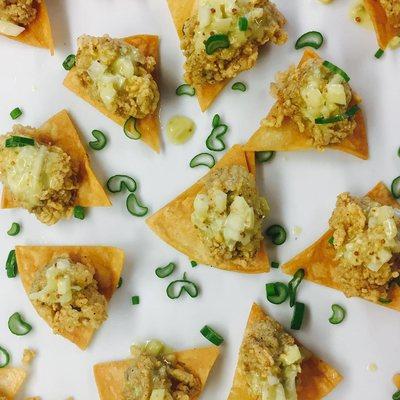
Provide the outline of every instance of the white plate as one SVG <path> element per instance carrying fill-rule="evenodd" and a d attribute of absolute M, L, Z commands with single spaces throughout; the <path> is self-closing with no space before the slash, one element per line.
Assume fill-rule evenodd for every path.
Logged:
<path fill-rule="evenodd" d="M 76 1 L 52 0 L 48 3 L 57 47 L 56 55 L 0 38 L 1 53 L 0 74 L 1 89 L 0 104 L 1 132 L 8 132 L 13 124 L 7 113 L 17 105 L 25 111 L 18 123 L 37 126 L 64 107 L 70 111 L 85 140 L 91 140 L 91 129 L 102 129 L 111 141 L 103 152 L 90 152 L 95 171 L 103 181 L 117 173 L 125 173 L 139 180 L 141 198 L 154 211 L 178 194 L 206 172 L 202 169 L 189 169 L 188 162 L 193 156 L 204 149 L 213 114 L 217 112 L 230 127 L 228 138 L 229 145 L 246 141 L 273 102 L 267 88 L 277 71 L 285 69 L 300 58 L 301 52 L 294 50 L 294 41 L 307 30 L 320 30 L 327 40 L 321 51 L 322 56 L 343 67 L 351 76 L 354 89 L 363 97 L 363 108 L 367 117 L 371 157 L 368 162 L 334 151 L 318 152 L 282 153 L 260 171 L 258 183 L 272 205 L 271 221 L 286 225 L 290 233 L 289 239 L 282 247 L 269 249 L 272 260 L 286 261 L 307 246 L 325 230 L 337 194 L 346 190 L 361 196 L 380 180 L 390 183 L 399 172 L 397 149 L 400 144 L 398 129 L 400 96 L 399 53 L 387 52 L 380 61 L 373 58 L 377 47 L 374 33 L 355 26 L 348 18 L 348 0 L 336 0 L 328 7 L 315 0 L 276 0 L 277 4 L 288 20 L 289 41 L 284 47 L 272 47 L 262 52 L 256 67 L 237 78 L 249 84 L 247 93 L 225 90 L 208 112 L 201 114 L 195 98 L 175 97 L 175 89 L 182 81 L 182 59 L 176 34 L 165 0 L 94 0 Z M 131 217 L 124 208 L 124 196 L 112 196 L 113 207 L 109 209 L 92 208 L 84 221 L 72 219 L 49 228 L 22 210 L 0 212 L 0 259 L 4 265 L 9 250 L 17 244 L 86 244 L 114 245 L 124 249 L 127 257 L 122 288 L 117 291 L 110 305 L 108 320 L 101 328 L 87 351 L 83 352 L 61 337 L 53 335 L 31 306 L 19 279 L 8 279 L 1 271 L 0 310 L 0 344 L 10 350 L 16 366 L 25 347 L 39 350 L 23 395 L 40 395 L 44 400 L 73 398 L 85 400 L 98 398 L 91 367 L 97 362 L 120 359 L 128 356 L 130 343 L 154 337 L 160 338 L 178 349 L 209 345 L 199 332 L 204 323 L 211 324 L 227 339 L 220 358 L 213 370 L 202 398 L 206 400 L 224 400 L 229 392 L 239 347 L 251 303 L 255 300 L 288 328 L 290 320 L 290 307 L 268 305 L 264 296 L 264 284 L 269 281 L 289 279 L 278 271 L 267 274 L 251 276 L 226 272 L 202 266 L 192 270 L 187 258 L 165 244 L 149 230 L 142 219 Z M 163 126 L 173 114 L 189 115 L 196 121 L 197 130 L 191 141 L 183 146 L 166 145 L 160 156 L 141 143 L 126 140 L 120 128 L 62 86 L 65 73 L 61 65 L 65 57 L 76 50 L 76 38 L 83 33 L 98 35 L 106 33 L 116 37 L 140 33 L 155 33 L 161 36 L 162 84 L 161 114 Z M 358 299 L 347 300 L 341 293 L 305 282 L 298 295 L 309 307 L 310 315 L 297 337 L 316 354 L 336 367 L 344 375 L 344 381 L 328 399 L 365 400 L 389 399 L 395 390 L 390 378 L 398 371 L 400 314 Z M 202 295 L 196 299 L 169 300 L 165 293 L 167 282 L 155 277 L 154 268 L 175 260 L 179 265 L 179 275 L 186 271 L 190 278 L 200 283 Z M 7 329 L 7 318 L 16 311 L 22 312 L 35 329 L 25 337 L 14 337 Z M 332 326 L 328 321 L 331 303 L 344 304 L 349 316 L 341 326 Z M 13 220 L 22 223 L 22 233 L 14 239 L 5 233 Z M 130 304 L 131 295 L 140 295 L 141 304 L 135 307 Z M 377 363 L 378 372 L 368 372 L 367 365 Z M 303 230 L 297 237 L 291 233 L 296 225 Z"/>

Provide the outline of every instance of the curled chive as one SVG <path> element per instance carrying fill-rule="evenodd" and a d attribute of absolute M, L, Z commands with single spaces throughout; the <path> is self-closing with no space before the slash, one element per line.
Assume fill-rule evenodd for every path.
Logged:
<path fill-rule="evenodd" d="M 352 118 L 360 109 L 358 105 L 354 105 L 345 112 L 345 113 L 332 116 L 333 117 L 326 117 L 328 118 L 320 117 L 315 119 L 315 123 L 318 124 L 327 124 L 339 122 L 348 119 Z"/>
<path fill-rule="evenodd" d="M 7 277 L 10 278 L 15 278 L 17 275 L 18 269 L 15 250 L 11 250 L 8 255 L 6 262 L 6 269 Z"/>
<path fill-rule="evenodd" d="M 183 84 L 179 86 L 178 86 L 176 90 L 176 95 L 181 96 L 183 95 L 194 96 L 196 92 L 195 88 L 191 86 L 188 84 Z"/>
<path fill-rule="evenodd" d="M 266 236 L 268 236 L 274 245 L 282 245 L 286 240 L 287 235 L 286 231 L 281 225 L 275 224 L 276 225 L 271 225 L 265 232 Z"/>
<path fill-rule="evenodd" d="M 214 35 L 211 35 L 205 42 L 205 46 L 206 54 L 211 55 L 216 51 L 220 49 L 228 48 L 230 45 L 229 37 L 225 34 L 218 34 Z"/>
<path fill-rule="evenodd" d="M 16 312 L 9 317 L 8 324 L 9 330 L 14 334 L 18 336 L 22 336 L 27 334 L 32 330 L 32 326 L 24 320 L 20 313 Z"/>
<path fill-rule="evenodd" d="M 209 341 L 213 344 L 217 346 L 219 346 L 224 342 L 224 338 L 213 329 L 207 325 L 205 325 L 200 331 L 201 334 Z"/>
<path fill-rule="evenodd" d="M 248 19 L 245 17 L 243 16 L 239 18 L 238 23 L 238 27 L 240 31 L 247 31 L 248 27 Z"/>
<path fill-rule="evenodd" d="M 135 180 L 132 178 L 126 175 L 115 175 L 111 177 L 108 180 L 106 185 L 108 190 L 112 193 L 118 193 L 123 191 L 126 189 L 130 192 L 135 192 L 137 188 L 137 184 Z"/>
<path fill-rule="evenodd" d="M 211 169 L 215 164 L 215 159 L 213 155 L 209 153 L 200 153 L 193 157 L 189 164 L 191 168 L 194 168 L 200 166 L 206 166 Z"/>
<path fill-rule="evenodd" d="M 12 136 L 8 138 L 7 138 L 5 142 L 5 147 L 9 148 L 12 147 L 34 146 L 35 142 L 33 138 L 26 137 L 20 136 Z"/>
<path fill-rule="evenodd" d="M 84 220 L 85 218 L 85 208 L 81 206 L 77 205 L 78 206 L 75 206 L 73 210 L 73 214 L 76 219 Z"/>
<path fill-rule="evenodd" d="M 166 290 L 167 296 L 171 299 L 178 299 L 185 291 L 190 297 L 194 298 L 197 297 L 199 293 L 199 289 L 197 285 L 193 282 L 188 280 L 184 272 L 183 278 L 178 280 L 172 281 L 168 286 Z M 179 290 L 178 292 L 176 289 L 177 287 Z"/>
<path fill-rule="evenodd" d="M 65 59 L 62 64 L 63 68 L 68 71 L 69 70 L 70 70 L 75 66 L 76 60 L 76 56 L 73 54 L 69 54 Z"/>
<path fill-rule="evenodd" d="M 379 59 L 383 56 L 384 52 L 384 50 L 380 48 L 376 51 L 376 52 L 374 56 L 375 58 Z"/>
<path fill-rule="evenodd" d="M 233 90 L 245 92 L 247 89 L 246 85 L 242 82 L 236 82 L 232 85 L 231 89 Z"/>
<path fill-rule="evenodd" d="M 212 122 L 212 127 L 215 128 L 219 126 L 220 124 L 221 119 L 220 118 L 219 114 L 215 114 L 213 117 Z M 400 149 L 399 150 L 400 152 Z"/>
<path fill-rule="evenodd" d="M 94 150 L 98 151 L 103 149 L 106 146 L 107 142 L 107 138 L 103 132 L 99 130 L 94 130 L 93 129 L 92 134 L 96 140 L 95 141 L 91 141 L 89 142 L 89 146 Z"/>
<path fill-rule="evenodd" d="M 4 348 L 0 346 L 0 368 L 2 368 L 6 367 L 9 363 L 11 358 L 9 352 Z"/>
<path fill-rule="evenodd" d="M 257 162 L 262 163 L 268 162 L 272 160 L 275 156 L 275 151 L 258 151 L 260 152 L 256 152 L 255 155 Z"/>
<path fill-rule="evenodd" d="M 344 82 L 349 82 L 350 80 L 350 78 L 347 73 L 340 68 L 326 60 L 323 63 L 324 66 L 334 73 L 339 75 L 346 81 Z"/>
<path fill-rule="evenodd" d="M 311 31 L 305 33 L 298 38 L 295 44 L 295 49 L 300 49 L 306 47 L 311 47 L 315 49 L 319 49 L 322 45 L 324 41 L 324 39 L 321 33 L 317 31 Z"/>
<path fill-rule="evenodd" d="M 346 313 L 345 309 L 342 307 L 336 304 L 334 304 L 331 306 L 333 315 L 329 318 L 329 322 L 332 324 L 339 324 L 345 319 Z"/>
<path fill-rule="evenodd" d="M 132 116 L 130 116 L 125 122 L 123 127 L 124 133 L 128 138 L 133 140 L 137 140 L 141 138 L 141 133 L 138 129 L 137 124 L 137 119 Z"/>
<path fill-rule="evenodd" d="M 222 139 L 223 137 L 226 133 L 228 129 L 228 126 L 224 124 L 221 124 L 215 127 L 214 127 L 210 135 L 207 137 L 206 142 L 206 146 L 209 150 L 214 151 L 221 151 L 225 150 L 226 146 L 223 140 Z"/>
<path fill-rule="evenodd" d="M 131 214 L 137 217 L 142 217 L 146 215 L 148 213 L 149 209 L 140 203 L 134 193 L 130 193 L 126 201 L 126 206 L 130 214 Z"/>
<path fill-rule="evenodd" d="M 300 330 L 304 319 L 305 312 L 305 308 L 306 308 L 304 303 L 296 302 L 294 305 L 294 310 L 292 319 L 291 324 L 291 329 L 296 330 Z"/>
<path fill-rule="evenodd" d="M 392 195 L 395 199 L 399 199 L 400 197 L 400 176 L 398 176 L 392 181 L 391 186 L 391 191 Z"/>
<path fill-rule="evenodd" d="M 136 295 L 137 296 L 133 296 L 132 295 L 131 300 L 132 305 L 138 305 L 140 302 L 140 297 Z"/>
<path fill-rule="evenodd" d="M 305 275 L 305 269 L 301 268 L 297 270 L 292 279 L 289 283 L 288 286 L 290 302 L 290 307 L 294 307 L 292 306 L 294 305 L 296 300 L 297 290 Z"/>
<path fill-rule="evenodd" d="M 176 268 L 176 264 L 172 262 L 171 262 L 167 265 L 162 267 L 158 267 L 155 271 L 156 276 L 160 278 L 165 278 L 172 274 Z"/>
<path fill-rule="evenodd" d="M 278 282 L 274 282 L 276 283 L 270 283 L 266 284 L 266 296 L 268 301 L 273 304 L 282 304 L 287 299 L 289 294 L 288 289 L 288 288 L 284 283 Z"/>
<path fill-rule="evenodd" d="M 13 222 L 11 226 L 7 232 L 8 235 L 11 236 L 15 236 L 19 234 L 20 230 L 20 224 Z"/>
<path fill-rule="evenodd" d="M 22 110 L 18 107 L 14 108 L 10 113 L 10 117 L 14 120 L 18 118 L 22 115 Z"/>

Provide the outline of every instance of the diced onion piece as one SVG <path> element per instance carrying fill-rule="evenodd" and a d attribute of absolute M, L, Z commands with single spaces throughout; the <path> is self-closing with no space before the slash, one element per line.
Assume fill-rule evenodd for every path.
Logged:
<path fill-rule="evenodd" d="M 25 29 L 25 28 L 7 21 L 4 21 L 0 20 L 0 33 L 9 36 L 16 37 L 22 33 Z"/>
<path fill-rule="evenodd" d="M 101 79 L 107 68 L 106 66 L 102 64 L 98 61 L 93 61 L 87 71 L 91 79 L 96 82 L 97 80 Z"/>
<path fill-rule="evenodd" d="M 135 73 L 135 68 L 130 57 L 119 57 L 114 63 L 112 66 L 112 71 L 116 74 L 118 74 L 126 78 L 128 78 L 132 77 Z"/>
<path fill-rule="evenodd" d="M 346 94 L 344 88 L 342 84 L 335 84 L 331 83 L 327 85 L 327 102 L 342 105 L 346 105 L 347 103 Z"/>

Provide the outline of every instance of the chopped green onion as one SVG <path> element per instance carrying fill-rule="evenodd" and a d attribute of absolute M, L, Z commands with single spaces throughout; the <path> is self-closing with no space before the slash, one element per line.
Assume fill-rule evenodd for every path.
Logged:
<path fill-rule="evenodd" d="M 83 220 L 85 219 L 85 208 L 79 205 L 74 207 L 73 212 L 74 217 L 78 219 Z"/>
<path fill-rule="evenodd" d="M 149 209 L 140 203 L 135 194 L 131 193 L 128 197 L 126 201 L 126 206 L 129 212 L 133 215 L 137 217 L 142 217 L 146 215 L 148 213 Z"/>
<path fill-rule="evenodd" d="M 336 304 L 334 304 L 331 306 L 333 314 L 332 315 L 329 319 L 329 322 L 332 324 L 339 324 L 344 320 L 346 316 L 346 312 L 344 308 Z"/>
<path fill-rule="evenodd" d="M 194 96 L 196 92 L 195 88 L 191 86 L 188 84 L 183 84 L 179 86 L 178 86 L 176 90 L 176 95 L 181 96 L 183 95 Z"/>
<path fill-rule="evenodd" d="M 264 163 L 272 160 L 276 154 L 275 151 L 258 151 L 260 152 L 256 152 L 255 155 L 257 162 L 262 163 Z"/>
<path fill-rule="evenodd" d="M 269 237 L 273 244 L 278 245 L 282 245 L 286 240 L 287 235 L 285 229 L 280 225 L 274 224 L 276 225 L 271 225 L 265 232 L 265 234 Z"/>
<path fill-rule="evenodd" d="M 399 199 L 400 197 L 400 176 L 397 176 L 392 182 L 391 187 L 391 191 L 392 195 L 395 199 Z"/>
<path fill-rule="evenodd" d="M 206 53 L 207 55 L 211 55 L 216 51 L 220 49 L 228 48 L 230 45 L 229 37 L 227 35 L 223 34 L 218 34 L 214 35 L 211 35 L 205 42 L 205 47 Z"/>
<path fill-rule="evenodd" d="M 339 122 L 348 119 L 352 118 L 360 109 L 358 105 L 355 105 L 350 108 L 344 113 L 342 114 L 338 114 L 331 117 L 326 118 L 322 117 L 316 118 L 315 121 L 316 124 L 327 124 Z"/>
<path fill-rule="evenodd" d="M 156 276 L 160 278 L 165 278 L 172 274 L 174 271 L 176 267 L 176 264 L 172 262 L 169 263 L 169 264 L 163 267 L 158 267 L 155 271 Z"/>
<path fill-rule="evenodd" d="M 6 139 L 5 143 L 5 147 L 9 148 L 10 147 L 16 147 L 33 146 L 35 143 L 33 138 L 18 136 L 10 136 L 12 137 Z"/>
<path fill-rule="evenodd" d="M 22 115 L 22 111 L 21 109 L 17 107 L 18 108 L 13 109 L 10 113 L 11 118 L 14 120 L 18 118 Z"/>
<path fill-rule="evenodd" d="M 191 168 L 194 168 L 198 166 L 206 166 L 211 169 L 215 164 L 215 159 L 212 154 L 208 153 L 200 153 L 193 157 L 189 164 Z"/>
<path fill-rule="evenodd" d="M 274 282 L 276 283 L 272 283 L 266 284 L 266 296 L 268 301 L 273 304 L 282 304 L 287 299 L 289 294 L 288 292 L 288 288 L 284 283 L 278 282 Z"/>
<path fill-rule="evenodd" d="M 5 367 L 9 364 L 10 360 L 10 355 L 8 351 L 4 348 L 0 346 L 0 368 L 4 368 Z"/>
<path fill-rule="evenodd" d="M 112 193 L 118 193 L 124 191 L 126 188 L 130 193 L 135 192 L 137 185 L 136 181 L 132 178 L 126 175 L 115 175 L 111 177 L 108 180 L 106 185 L 108 190 Z"/>
<path fill-rule="evenodd" d="M 290 301 L 290 306 L 291 308 L 295 304 L 297 291 L 298 287 L 302 281 L 305 275 L 305 269 L 301 268 L 297 270 L 292 279 L 289 283 L 288 285 Z"/>
<path fill-rule="evenodd" d="M 278 262 L 272 261 L 271 264 L 271 268 L 277 269 L 278 267 L 279 269 L 280 263 Z"/>
<path fill-rule="evenodd" d="M 311 31 L 306 33 L 305 33 L 298 38 L 295 44 L 295 49 L 300 49 L 306 47 L 311 47 L 315 49 L 319 49 L 322 45 L 324 41 L 324 39 L 321 33 L 317 31 Z"/>
<path fill-rule="evenodd" d="M 398 157 L 400 157 L 400 148 L 399 146 L 397 153 Z"/>
<path fill-rule="evenodd" d="M 76 60 L 76 56 L 73 54 L 71 54 L 66 57 L 67 58 L 63 61 L 62 65 L 65 70 L 70 70 L 75 66 Z"/>
<path fill-rule="evenodd" d="M 400 390 L 399 390 L 393 394 L 392 399 L 393 400 L 400 400 Z"/>
<path fill-rule="evenodd" d="M 121 277 L 120 276 L 117 286 L 117 288 L 120 288 L 121 287 L 123 282 L 123 278 Z"/>
<path fill-rule="evenodd" d="M 345 71 L 344 71 L 335 65 L 325 60 L 323 63 L 324 66 L 334 73 L 339 75 L 346 81 L 344 82 L 349 82 L 350 80 L 350 78 Z"/>
<path fill-rule="evenodd" d="M 20 336 L 26 335 L 27 334 L 32 330 L 32 326 L 24 320 L 20 313 L 16 312 L 9 317 L 8 324 L 9 330 L 14 334 Z"/>
<path fill-rule="evenodd" d="M 388 304 L 392 302 L 392 300 L 388 298 L 379 298 L 378 301 L 383 304 Z"/>
<path fill-rule="evenodd" d="M 236 82 L 232 85 L 231 89 L 233 90 L 245 92 L 247 89 L 246 85 L 242 82 Z"/>
<path fill-rule="evenodd" d="M 200 331 L 201 334 L 209 341 L 213 344 L 217 346 L 219 346 L 224 342 L 224 338 L 214 330 L 210 327 L 207 325 L 205 325 Z"/>
<path fill-rule="evenodd" d="M 224 124 L 220 124 L 212 130 L 211 134 L 207 137 L 206 141 L 206 145 L 209 150 L 214 151 L 221 151 L 225 150 L 226 147 L 224 142 L 223 142 L 222 138 L 226 133 L 228 129 L 228 126 Z"/>
<path fill-rule="evenodd" d="M 15 236 L 19 234 L 20 230 L 20 224 L 13 222 L 10 228 L 7 232 L 8 235 L 11 236 Z"/>
<path fill-rule="evenodd" d="M 190 260 L 191 266 L 192 268 L 196 267 L 198 264 L 197 262 L 192 260 L 191 262 Z"/>
<path fill-rule="evenodd" d="M 334 244 L 334 237 L 332 236 L 328 239 L 328 243 L 332 245 Z"/>
<path fill-rule="evenodd" d="M 213 117 L 212 122 L 212 127 L 215 128 L 219 126 L 220 124 L 220 118 L 219 114 L 215 114 Z M 400 152 L 400 149 L 399 150 Z"/>
<path fill-rule="evenodd" d="M 99 151 L 97 150 L 101 150 L 106 146 L 107 142 L 107 139 L 103 132 L 99 130 L 93 130 L 91 134 L 95 137 L 96 141 L 91 141 L 89 142 L 89 146 L 94 150 Z"/>
<path fill-rule="evenodd" d="M 238 26 L 240 31 L 247 31 L 248 27 L 248 19 L 245 17 L 240 17 L 238 21 Z"/>
<path fill-rule="evenodd" d="M 166 290 L 167 295 L 170 299 L 174 299 L 179 298 L 182 294 L 184 292 L 188 293 L 189 296 L 193 298 L 197 297 L 199 293 L 199 289 L 197 285 L 193 282 L 188 280 L 186 277 L 186 273 L 184 273 L 183 278 L 179 280 L 174 281 L 169 284 Z M 179 288 L 179 292 L 176 292 L 175 288 L 178 286 Z"/>
<path fill-rule="evenodd" d="M 294 305 L 294 310 L 292 319 L 291 324 L 291 329 L 296 330 L 302 329 L 301 328 L 305 313 L 305 305 L 304 303 L 296 302 Z"/>
<path fill-rule="evenodd" d="M 132 305 L 138 305 L 140 302 L 140 297 L 138 296 L 133 296 L 132 295 L 131 300 Z"/>
<path fill-rule="evenodd" d="M 138 130 L 137 125 L 137 119 L 131 116 L 126 120 L 124 124 L 123 129 L 126 136 L 130 139 L 137 140 L 141 138 L 141 132 Z"/>
<path fill-rule="evenodd" d="M 7 277 L 10 278 L 14 278 L 17 276 L 18 268 L 17 263 L 15 250 L 11 250 L 8 255 L 6 262 L 6 267 Z"/>
<path fill-rule="evenodd" d="M 380 48 L 376 51 L 376 52 L 374 56 L 375 58 L 379 59 L 383 56 L 384 52 L 384 50 Z"/>

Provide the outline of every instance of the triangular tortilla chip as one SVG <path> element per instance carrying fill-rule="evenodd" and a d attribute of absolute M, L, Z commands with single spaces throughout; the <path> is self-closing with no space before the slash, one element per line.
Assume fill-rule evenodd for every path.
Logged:
<path fill-rule="evenodd" d="M 333 234 L 333 230 L 329 230 L 319 239 L 309 247 L 295 257 L 290 261 L 282 266 L 283 272 L 293 275 L 300 267 L 306 271 L 305 278 L 311 281 L 334 289 L 339 290 L 332 277 L 332 270 L 337 264 L 335 257 L 336 253 L 333 246 L 328 241 Z M 393 199 L 390 192 L 384 184 L 380 182 L 367 194 L 371 199 L 385 205 L 389 205 L 396 208 L 400 208 L 399 203 Z M 400 311 L 400 289 L 398 285 L 393 285 L 391 288 L 390 298 L 392 299 L 392 303 L 378 303 L 378 304 Z"/>
<path fill-rule="evenodd" d="M 36 19 L 19 35 L 15 37 L 4 35 L 9 38 L 32 46 L 44 48 L 48 48 L 53 56 L 54 52 L 54 44 L 50 22 L 46 5 L 45 0 L 41 0 L 38 6 L 38 11 Z"/>
<path fill-rule="evenodd" d="M 293 151 L 315 149 L 312 143 L 312 139 L 305 134 L 300 132 L 295 122 L 288 118 L 285 118 L 280 127 L 267 127 L 262 125 L 253 135 L 245 145 L 246 150 L 253 151 Z M 362 159 L 368 159 L 369 155 L 367 137 L 365 123 L 362 111 L 360 111 L 354 116 L 357 125 L 353 134 L 345 139 L 339 144 L 331 144 L 325 147 L 338 150 L 351 154 Z M 320 57 L 313 50 L 306 50 L 300 62 L 300 64 L 311 58 L 316 58 Z M 269 115 L 271 115 L 277 105 L 274 105 Z M 354 96 L 353 94 L 353 100 L 351 105 L 355 105 Z"/>
<path fill-rule="evenodd" d="M 331 392 L 340 382 L 342 378 L 338 372 L 332 367 L 315 356 L 312 355 L 301 363 L 302 370 L 298 377 L 297 388 L 298 400 L 318 400 L 323 398 Z M 232 387 L 229 395 L 228 400 L 257 400 L 257 397 L 251 392 L 246 380 L 245 372 L 241 370 L 238 363 L 235 373 Z M 266 318 L 266 314 L 259 305 L 254 303 L 251 309 L 244 335 L 250 330 L 253 324 Z"/>
<path fill-rule="evenodd" d="M 36 138 L 42 142 L 46 142 L 59 147 L 67 153 L 71 158 L 72 164 L 78 172 L 79 180 L 79 187 L 75 201 L 75 204 L 85 207 L 104 207 L 112 205 L 107 195 L 90 166 L 90 160 L 80 139 L 79 135 L 70 118 L 67 112 L 63 110 L 51 118 L 36 131 Z M 13 197 L 8 188 L 3 187 L 3 190 L 0 208 L 6 209 L 19 207 L 18 203 Z"/>
<path fill-rule="evenodd" d="M 196 196 L 203 188 L 205 180 L 209 174 L 208 174 L 157 212 L 147 219 L 147 224 L 160 238 L 179 251 L 187 255 L 190 259 L 202 264 L 211 265 L 221 269 L 246 273 L 261 273 L 269 271 L 269 261 L 262 242 L 259 250 L 252 262 L 246 263 L 238 259 L 223 262 L 215 260 L 210 254 L 208 250 L 201 240 L 196 230 L 191 221 L 191 215 L 193 211 L 193 203 Z M 250 168 L 254 168 L 255 164 L 254 165 L 249 154 L 249 163 L 241 145 L 234 145 L 214 167 L 218 169 L 226 166 L 235 165 L 240 165 L 254 173 Z"/>
<path fill-rule="evenodd" d="M 101 101 L 92 98 L 81 82 L 75 68 L 72 68 L 67 75 L 63 82 L 64 86 L 73 92 L 85 101 L 94 107 L 104 115 L 123 127 L 127 120 L 119 116 L 108 110 Z M 141 139 L 154 150 L 160 152 L 160 134 L 159 105 L 153 113 L 142 119 L 137 119 L 137 128 L 142 134 Z M 159 64 L 159 40 L 158 36 L 150 35 L 137 35 L 124 38 L 122 39 L 127 43 L 136 47 L 146 56 L 153 56 L 156 62 L 156 69 L 152 75 L 156 82 L 158 81 L 158 74 L 157 67 Z"/>
<path fill-rule="evenodd" d="M 93 367 L 96 382 L 99 394 L 100 400 L 124 400 L 123 393 L 125 371 L 131 366 L 131 358 L 126 360 L 116 361 L 97 364 Z M 198 348 L 184 351 L 176 352 L 177 361 L 185 365 L 191 372 L 196 374 L 201 381 L 203 390 L 209 374 L 219 354 L 219 349 L 216 347 L 207 347 L 205 348 Z"/>
<path fill-rule="evenodd" d="M 7 367 L 4 368 L 0 368 L 0 397 L 5 396 L 7 400 L 13 400 L 17 394 L 23 383 L 25 379 L 27 374 L 25 370 L 21 368 Z"/>
<path fill-rule="evenodd" d="M 400 28 L 396 28 L 389 20 L 384 9 L 378 0 L 364 0 L 364 4 L 369 15 L 373 23 L 376 34 L 377 35 L 378 43 L 381 49 L 385 49 L 391 40 L 395 37 L 400 35 Z"/>
<path fill-rule="evenodd" d="M 45 267 L 54 258 L 65 254 L 69 256 L 72 261 L 91 265 L 95 270 L 95 278 L 98 283 L 98 290 L 109 302 L 118 284 L 124 264 L 124 251 L 112 247 L 94 246 L 15 246 L 18 269 L 24 287 L 27 294 L 29 294 L 34 278 L 36 272 Z M 67 339 L 74 343 L 83 350 L 87 348 L 95 331 L 89 327 L 80 327 L 71 332 L 66 331 L 60 334 Z M 49 321 L 45 321 L 50 325 Z"/>

